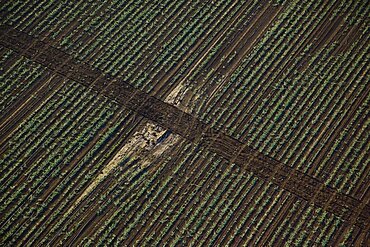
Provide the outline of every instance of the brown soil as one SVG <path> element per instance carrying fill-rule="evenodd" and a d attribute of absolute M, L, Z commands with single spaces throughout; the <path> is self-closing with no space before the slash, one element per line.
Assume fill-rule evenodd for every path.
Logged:
<path fill-rule="evenodd" d="M 328 211 L 347 220 L 351 220 L 361 228 L 366 228 L 369 222 L 369 216 L 367 212 L 368 205 L 364 206 L 361 202 L 349 196 L 339 193 L 333 189 L 325 186 L 318 180 L 310 176 L 262 155 L 256 151 L 252 150 L 239 141 L 216 131 L 196 118 L 174 107 L 136 89 L 124 82 L 108 78 L 109 81 L 98 79 L 104 77 L 103 73 L 85 64 L 74 60 L 69 55 L 16 30 L 6 27 L 8 31 L 6 35 L 1 38 L 1 45 L 21 53 L 32 60 L 45 66 L 56 73 L 94 89 L 103 90 L 102 94 L 114 100 L 123 107 L 133 110 L 142 116 L 175 133 L 194 143 L 200 142 L 207 146 L 210 150 L 222 156 L 227 160 L 235 160 L 238 165 L 248 171 L 252 171 L 257 175 L 278 185 L 305 200 L 310 201 L 316 205 L 327 208 Z M 28 49 L 30 42 L 35 49 Z M 45 49 L 39 50 L 40 45 Z M 327 198 L 334 198 L 328 202 Z"/>

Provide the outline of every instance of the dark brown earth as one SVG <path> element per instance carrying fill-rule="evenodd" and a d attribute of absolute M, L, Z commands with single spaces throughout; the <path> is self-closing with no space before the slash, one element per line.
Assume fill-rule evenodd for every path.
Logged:
<path fill-rule="evenodd" d="M 321 207 L 348 222 L 347 224 L 353 224 L 362 229 L 367 229 L 370 221 L 370 205 L 366 200 L 360 201 L 350 196 L 338 192 L 334 189 L 324 185 L 322 181 L 294 169 L 284 164 L 262 154 L 250 148 L 243 143 L 229 136 L 217 131 L 190 114 L 184 112 L 179 109 L 133 87 L 120 79 L 111 77 L 83 62 L 75 60 L 69 55 L 46 42 L 39 40 L 8 26 L 1 26 L 0 44 L 48 68 L 52 74 L 73 80 L 100 93 L 118 103 L 121 107 L 129 109 L 167 129 L 194 143 L 199 143 L 229 161 L 234 162 L 247 171 L 251 171 L 261 178 L 271 182 L 285 189 L 300 198 Z M 0 129 L 1 140 L 5 140 L 26 115 L 27 106 L 4 121 Z M 40 97 L 47 97 L 46 85 L 40 85 L 41 90 Z"/>

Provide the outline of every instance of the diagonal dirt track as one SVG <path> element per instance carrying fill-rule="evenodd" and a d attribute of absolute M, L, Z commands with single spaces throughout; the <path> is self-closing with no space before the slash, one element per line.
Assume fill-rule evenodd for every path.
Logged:
<path fill-rule="evenodd" d="M 182 111 L 177 108 L 139 90 L 119 79 L 111 77 L 85 63 L 78 61 L 68 54 L 51 46 L 46 43 L 6 25 L 0 27 L 0 44 L 22 54 L 28 58 L 46 67 L 54 73 L 78 82 L 99 92 L 124 107 L 134 111 L 164 127 L 169 129 L 190 141 L 207 145 L 210 150 L 230 161 L 234 162 L 247 171 L 251 171 L 261 178 L 268 180 L 303 199 L 321 207 L 338 216 L 349 223 L 354 224 L 363 229 L 367 229 L 370 221 L 370 206 L 365 198 L 363 202 L 352 197 L 338 192 L 334 189 L 326 186 L 316 178 L 295 170 L 289 166 L 264 155 L 250 148 L 243 143 L 233 138 L 215 130 L 195 117 Z"/>

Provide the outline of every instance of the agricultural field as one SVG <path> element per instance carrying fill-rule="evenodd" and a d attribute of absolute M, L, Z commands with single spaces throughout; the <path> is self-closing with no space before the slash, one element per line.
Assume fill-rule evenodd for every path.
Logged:
<path fill-rule="evenodd" d="M 66 0 L 0 1 L 0 246 L 370 246 L 370 29 L 370 3 L 365 0 L 261 0 L 110 0 Z"/>

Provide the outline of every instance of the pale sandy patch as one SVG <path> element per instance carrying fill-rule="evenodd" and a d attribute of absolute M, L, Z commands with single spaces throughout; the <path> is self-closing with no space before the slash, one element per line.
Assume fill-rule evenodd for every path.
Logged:
<path fill-rule="evenodd" d="M 167 130 L 152 123 L 147 123 L 141 130 L 133 134 L 133 135 L 127 142 L 117 153 L 108 164 L 104 167 L 100 173 L 83 192 L 76 200 L 66 213 L 67 216 L 94 190 L 119 164 L 123 160 L 127 157 L 136 158 L 141 160 L 136 164 L 136 168 L 143 169 L 147 167 L 157 158 L 167 150 L 175 145 L 179 141 L 179 136 L 172 134 L 166 138 L 163 142 L 157 144 L 158 138 L 162 136 Z"/>

